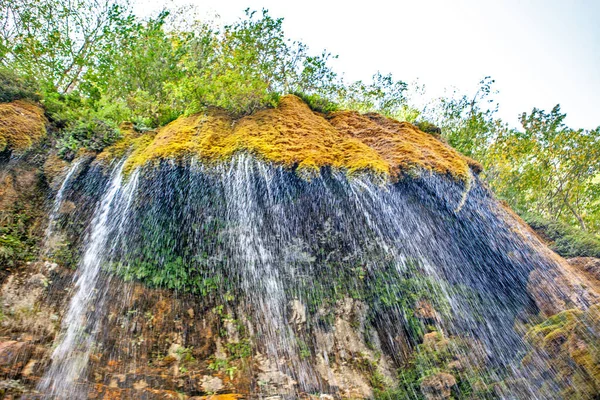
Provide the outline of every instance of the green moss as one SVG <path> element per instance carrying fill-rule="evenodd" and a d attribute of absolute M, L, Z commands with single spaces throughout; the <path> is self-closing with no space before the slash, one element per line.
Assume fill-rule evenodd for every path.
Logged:
<path fill-rule="evenodd" d="M 416 346 L 412 356 L 399 371 L 399 385 L 395 388 L 376 393 L 376 399 L 394 399 L 398 398 L 415 399 L 425 399 L 421 392 L 421 384 L 425 378 L 442 372 L 452 374 L 456 380 L 456 384 L 452 391 L 452 399 L 495 399 L 499 397 L 494 391 L 494 387 L 497 383 L 491 376 L 490 372 L 484 365 L 480 365 L 471 359 L 469 367 L 461 371 L 457 371 L 452 368 L 452 363 L 457 361 L 457 355 L 467 355 L 473 353 L 473 342 L 457 337 L 446 338 L 439 332 L 430 332 L 426 341 Z"/>

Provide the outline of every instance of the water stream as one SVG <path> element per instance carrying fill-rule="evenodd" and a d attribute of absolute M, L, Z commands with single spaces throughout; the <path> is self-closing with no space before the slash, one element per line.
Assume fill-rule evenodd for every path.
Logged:
<path fill-rule="evenodd" d="M 55 226 L 59 217 L 61 207 L 63 204 L 64 196 L 69 187 L 72 182 L 72 177 L 79 168 L 81 163 L 81 159 L 76 159 L 71 164 L 67 170 L 64 178 L 54 198 L 52 209 L 49 214 L 48 225 L 45 232 L 45 238 L 43 248 L 46 253 L 49 249 L 49 242 L 54 236 Z"/>
<path fill-rule="evenodd" d="M 92 219 L 89 235 L 85 243 L 85 251 L 80 262 L 75 279 L 72 297 L 62 321 L 62 331 L 51 357 L 52 361 L 51 366 L 44 376 L 38 388 L 49 399 L 86 399 L 88 388 L 82 385 L 75 385 L 76 381 L 85 373 L 90 354 L 95 350 L 99 316 L 102 311 L 102 304 L 105 300 L 104 292 L 106 283 L 100 283 L 103 262 L 107 262 L 126 225 L 129 210 L 136 188 L 138 175 L 134 174 L 127 183 L 123 185 L 123 161 L 113 168 L 108 185 Z M 55 207 L 61 207 L 59 202 Z"/>
<path fill-rule="evenodd" d="M 455 349 L 467 362 L 466 369 L 476 371 L 478 362 L 488 362 L 489 379 L 511 379 L 522 383 L 506 389 L 505 398 L 538 398 L 534 379 L 517 366 L 527 346 L 514 326 L 525 316 L 538 312 L 526 288 L 531 270 L 553 270 L 557 266 L 536 250 L 535 245 L 516 235 L 504 218 L 496 201 L 476 179 L 465 198 L 465 186 L 431 174 L 393 184 L 377 184 L 366 178 L 348 179 L 344 174 L 324 169 L 321 177 L 308 182 L 297 177 L 292 171 L 240 155 L 227 164 L 211 167 L 194 162 L 179 166 L 166 161 L 156 168 L 136 171 L 124 181 L 122 162 L 114 167 L 94 212 L 78 270 L 72 297 L 62 323 L 62 331 L 52 356 L 52 363 L 38 389 L 49 398 L 86 398 L 85 376 L 89 355 L 102 348 L 103 337 L 98 335 L 110 278 L 115 275 L 163 288 L 214 299 L 252 328 L 251 346 L 267 372 L 295 385 L 297 393 L 327 393 L 335 383 L 334 365 L 335 351 L 317 340 L 340 328 L 344 304 L 366 305 L 366 318 L 355 328 L 371 338 L 396 366 L 405 362 L 403 343 L 416 347 L 426 330 L 435 328 L 446 335 L 471 340 L 478 345 Z M 412 297 L 425 300 L 437 313 L 426 325 L 414 315 Z M 58 211 L 69 176 L 76 167 L 72 166 L 57 196 L 54 208 Z M 290 305 L 304 309 L 290 313 Z"/>

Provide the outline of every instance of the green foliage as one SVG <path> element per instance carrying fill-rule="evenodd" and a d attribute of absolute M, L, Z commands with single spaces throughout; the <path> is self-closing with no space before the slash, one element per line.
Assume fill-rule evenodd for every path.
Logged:
<path fill-rule="evenodd" d="M 225 344 L 225 348 L 226 348 L 229 355 L 229 360 L 234 360 L 251 357 L 252 353 L 252 348 L 251 343 L 249 339 L 243 339 L 236 343 L 233 342 Z"/>
<path fill-rule="evenodd" d="M 299 97 L 314 111 L 325 114 L 331 113 L 339 110 L 339 105 L 326 97 L 322 96 L 318 94 L 308 94 L 301 92 L 292 93 Z"/>
<path fill-rule="evenodd" d="M 547 241 L 552 249 L 563 257 L 596 257 L 600 258 L 600 238 L 593 234 L 583 231 L 564 222 L 547 220 L 541 217 L 525 213 L 524 218 L 527 223 Z"/>
<path fill-rule="evenodd" d="M 2 229 L 2 233 L 0 235 L 0 265 L 5 266 L 14 266 L 17 260 L 22 260 L 27 254 L 27 249 L 26 245 L 22 242 L 20 238 L 9 233 L 7 229 Z"/>
<path fill-rule="evenodd" d="M 17 74 L 13 71 L 4 68 L 0 68 L 0 102 L 9 102 L 21 99 L 26 99 L 36 101 L 40 99 L 39 89 L 35 81 L 26 78 Z"/>
<path fill-rule="evenodd" d="M 421 384 L 426 377 L 442 372 L 450 373 L 456 378 L 456 384 L 452 391 L 452 398 L 459 399 L 494 399 L 499 397 L 493 391 L 496 381 L 491 376 L 491 372 L 480 362 L 473 359 L 473 342 L 459 338 L 446 338 L 439 332 L 433 332 L 428 335 L 436 335 L 427 341 L 416 346 L 412 356 L 398 374 L 399 384 L 396 388 L 376 393 L 376 399 L 404 398 L 409 399 L 425 399 L 421 391 Z M 453 362 L 469 363 L 468 367 L 461 371 L 454 370 L 451 366 Z"/>
<path fill-rule="evenodd" d="M 378 72 L 372 78 L 371 83 L 366 83 L 362 81 L 358 81 L 346 86 L 340 88 L 339 95 L 341 105 L 345 108 L 355 110 L 362 112 L 377 112 L 390 117 L 396 117 L 405 112 L 407 107 L 405 93 L 407 89 L 407 84 L 402 81 L 396 81 L 391 74 L 384 75 Z"/>
<path fill-rule="evenodd" d="M 451 96 L 443 98 L 431 105 L 423 117 L 440 127 L 444 138 L 454 147 L 463 153 L 480 161 L 484 167 L 484 177 L 494 191 L 520 213 L 535 214 L 544 219 L 563 222 L 573 226 L 579 226 L 580 230 L 598 233 L 600 226 L 600 129 L 591 130 L 573 129 L 564 124 L 566 114 L 562 113 L 558 104 L 549 112 L 535 108 L 531 112 L 521 114 L 521 129 L 511 128 L 495 116 L 499 106 L 492 98 L 497 92 L 493 90 L 494 81 L 486 76 L 473 96 L 458 96 L 456 92 Z"/>
<path fill-rule="evenodd" d="M 336 75 L 325 65 L 330 55 L 325 53 L 319 56 L 310 56 L 306 44 L 292 41 L 286 37 L 282 28 L 283 18 L 271 18 L 267 10 L 263 10 L 259 18 L 254 11 L 246 10 L 246 18 L 234 24 L 225 26 L 221 33 L 204 26 L 196 39 L 191 42 L 189 50 L 184 59 L 183 64 L 189 73 L 177 84 L 173 87 L 179 101 L 187 103 L 186 111 L 191 114 L 209 106 L 221 107 L 237 115 L 247 114 L 257 109 L 276 105 L 281 94 L 299 91 L 311 93 L 330 91 Z"/>
<path fill-rule="evenodd" d="M 493 145 L 488 150 L 489 177 L 493 189 L 519 211 L 534 213 L 546 219 L 556 220 L 579 226 L 580 230 L 597 232 L 600 227 L 600 183 L 598 179 L 600 172 L 600 133 L 598 129 L 590 131 L 570 129 L 563 123 L 565 116 L 558 105 L 548 113 L 534 108 L 530 114 L 522 114 L 521 119 L 523 131 L 507 130 L 500 131 Z"/>
<path fill-rule="evenodd" d="M 176 353 L 179 358 L 181 365 L 195 361 L 195 359 L 193 356 L 193 348 L 179 347 L 181 348 L 177 348 Z"/>
<path fill-rule="evenodd" d="M 82 87 L 90 97 L 97 100 L 108 99 L 113 103 L 117 103 L 128 112 L 123 117 L 139 125 L 154 127 L 165 124 L 173 120 L 182 113 L 185 107 L 175 101 L 172 92 L 179 79 L 184 76 L 184 70 L 181 65 L 185 56 L 195 45 L 195 35 L 191 32 L 168 31 L 167 25 L 170 13 L 164 10 L 155 17 L 144 21 L 131 18 L 120 25 L 113 38 L 120 46 L 107 46 L 103 49 L 102 56 L 99 60 L 97 70 L 88 73 Z M 202 38 L 203 32 L 197 33 Z"/>
<path fill-rule="evenodd" d="M 0 28 L 0 62 L 3 67 L 8 67 L 21 74 L 35 79 L 42 84 L 51 86 L 61 93 L 69 93 L 78 86 L 87 72 L 94 67 L 102 48 L 112 43 L 112 35 L 122 21 L 127 18 L 127 6 L 117 0 L 78 0 L 65 3 L 58 0 L 0 0 L 0 13 L 3 17 L 3 22 Z"/>
<path fill-rule="evenodd" d="M 441 136 L 442 131 L 439 127 L 428 121 L 424 120 L 416 123 L 414 124 L 422 131 L 431 134 L 435 136 Z"/>
<path fill-rule="evenodd" d="M 451 96 L 442 98 L 431 106 L 427 114 L 427 119 L 440 128 L 449 144 L 463 153 L 478 160 L 484 160 L 486 147 L 490 140 L 494 140 L 495 124 L 494 116 L 498 109 L 498 104 L 490 97 L 497 93 L 492 87 L 495 81 L 488 76 L 479 82 L 479 87 L 473 96 L 460 95 L 455 91 Z"/>
<path fill-rule="evenodd" d="M 423 322 L 417 315 L 418 304 L 423 301 L 428 303 L 443 317 L 450 317 L 450 310 L 447 298 L 442 294 L 447 290 L 442 283 L 421 272 L 418 262 L 408 263 L 405 270 L 400 273 L 393 267 L 375 275 L 369 285 L 368 302 L 377 308 L 399 308 L 403 312 L 409 337 L 412 341 L 420 341 L 427 329 Z M 392 287 L 389 282 L 397 282 Z"/>
<path fill-rule="evenodd" d="M 29 228 L 32 218 L 22 211 L 15 210 L 15 212 L 11 213 L 5 217 L 0 226 L 0 267 L 11 267 L 16 265 L 20 262 L 29 260 L 32 257 L 35 243 L 35 238 L 30 235 Z"/>
<path fill-rule="evenodd" d="M 114 125 L 107 121 L 94 118 L 88 121 L 79 121 L 72 126 L 62 131 L 62 136 L 58 141 L 59 156 L 68 159 L 73 159 L 78 151 L 83 148 L 94 151 L 99 151 L 117 141 L 121 136 L 119 130 Z"/>

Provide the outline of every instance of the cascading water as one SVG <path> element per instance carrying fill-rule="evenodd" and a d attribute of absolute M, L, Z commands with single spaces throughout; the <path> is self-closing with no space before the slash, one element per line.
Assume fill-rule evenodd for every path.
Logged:
<path fill-rule="evenodd" d="M 71 164 L 66 172 L 64 179 L 55 196 L 52 208 L 49 214 L 48 223 L 45 233 L 45 238 L 43 247 L 46 252 L 49 246 L 49 241 L 53 236 L 60 209 L 63 203 L 63 199 L 66 191 L 71 183 L 71 180 L 74 174 L 79 168 L 82 161 L 79 158 Z"/>
<path fill-rule="evenodd" d="M 519 364 L 528 347 L 518 326 L 529 316 L 537 314 L 537 308 L 526 288 L 531 270 L 552 271 L 557 266 L 537 250 L 535 242 L 515 234 L 499 206 L 475 176 L 466 199 L 464 185 L 431 174 L 393 184 L 377 184 L 367 178 L 347 178 L 344 174 L 324 168 L 320 177 L 305 181 L 289 170 L 239 154 L 228 164 L 206 166 L 194 161 L 180 165 L 164 161 L 158 165 L 134 171 L 123 184 L 123 162 L 115 167 L 93 216 L 79 267 L 73 295 L 62 323 L 63 328 L 50 367 L 38 389 L 50 398 L 87 398 L 88 358 L 96 350 L 109 360 L 131 359 L 130 365 L 139 365 L 140 351 L 123 350 L 129 334 L 111 343 L 100 332 L 110 332 L 109 324 L 117 324 L 105 307 L 112 275 L 195 296 L 196 302 L 214 305 L 224 321 L 238 330 L 228 349 L 233 358 L 252 356 L 258 365 L 256 393 L 283 394 L 296 397 L 308 393 L 332 393 L 345 382 L 344 371 L 351 367 L 367 369 L 377 384 L 395 385 L 394 368 L 408 369 L 407 347 L 425 353 L 418 345 L 427 333 L 458 339 L 447 348 L 462 364 L 461 374 L 468 378 L 477 375 L 486 382 L 505 382 L 495 395 L 502 398 L 552 398 L 552 388 L 540 393 L 538 378 Z M 112 302 L 120 301 L 126 311 L 129 286 L 122 285 Z M 210 368 L 231 365 L 217 355 Z M 345 315 L 363 315 L 350 325 Z M 414 369 L 437 368 L 422 361 Z M 98 179 L 89 172 L 79 179 Z M 122 371 L 137 370 L 127 365 Z M 231 378 L 237 370 L 229 368 Z"/>
<path fill-rule="evenodd" d="M 75 383 L 85 372 L 90 354 L 96 345 L 96 335 L 98 331 L 99 314 L 102 310 L 106 282 L 101 282 L 102 265 L 110 259 L 110 255 L 124 231 L 137 182 L 137 174 L 133 174 L 127 184 L 123 185 L 123 162 L 120 162 L 112 171 L 109 183 L 93 217 L 88 238 L 85 245 L 85 250 L 78 269 L 72 297 L 62 323 L 63 331 L 58 339 L 58 343 L 52 354 L 52 364 L 39 385 L 39 390 L 45 394 L 45 398 L 74 399 L 87 398 L 87 388 L 83 386 Z M 56 208 L 60 207 L 62 187 L 57 202 Z M 69 173 L 78 167 L 75 162 Z M 69 174 L 62 186 L 66 185 Z"/>

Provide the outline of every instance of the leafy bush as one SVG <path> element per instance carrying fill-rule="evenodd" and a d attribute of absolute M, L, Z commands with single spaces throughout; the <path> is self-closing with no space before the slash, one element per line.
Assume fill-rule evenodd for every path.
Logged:
<path fill-rule="evenodd" d="M 222 108 L 237 116 L 248 114 L 258 109 L 277 105 L 280 95 L 297 91 L 316 93 L 328 93 L 334 91 L 336 74 L 327 66 L 328 52 L 315 56 L 309 55 L 307 46 L 300 42 L 292 41 L 286 37 L 282 27 L 283 19 L 271 17 L 266 9 L 259 14 L 246 9 L 246 17 L 234 24 L 225 26 L 222 32 L 215 31 L 205 25 L 196 38 L 188 43 L 188 52 L 183 63 L 187 75 L 171 85 L 178 103 L 186 103 L 186 112 L 193 113 L 210 106 Z"/>
<path fill-rule="evenodd" d="M 94 151 L 99 151 L 115 142 L 121 137 L 120 132 L 112 123 L 95 118 L 88 120 L 80 120 L 71 127 L 64 130 L 63 135 L 58 141 L 59 156 L 66 159 L 73 159 L 79 149 L 83 148 Z"/>
<path fill-rule="evenodd" d="M 442 133 L 441 128 L 428 121 L 424 120 L 422 121 L 416 122 L 415 125 L 422 131 L 429 134 L 433 135 L 437 137 L 441 136 Z"/>
<path fill-rule="evenodd" d="M 3 233 L 0 233 L 0 265 L 5 266 L 14 266 L 16 260 L 20 260 L 24 258 L 27 254 L 27 247 L 20 239 L 20 238 L 2 229 Z"/>
<path fill-rule="evenodd" d="M 319 112 L 325 114 L 339 110 L 339 105 L 329 99 L 318 94 L 309 94 L 301 92 L 292 93 L 297 96 L 303 100 L 313 111 Z"/>
<path fill-rule="evenodd" d="M 33 80 L 18 75 L 12 71 L 1 67 L 0 72 L 0 102 L 9 102 L 21 99 L 27 99 L 35 101 L 40 100 L 39 88 Z"/>
<path fill-rule="evenodd" d="M 31 214 L 23 210 L 16 209 L 9 213 L 2 215 L 0 230 L 0 267 L 4 268 L 14 266 L 23 261 L 29 260 L 35 247 L 37 239 L 30 231 L 32 222 L 34 218 Z"/>
<path fill-rule="evenodd" d="M 582 230 L 560 221 L 551 221 L 532 214 L 524 214 L 524 219 L 543 239 L 547 241 L 552 249 L 560 255 L 564 257 L 600 257 L 600 238 L 593 234 Z"/>

